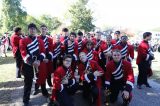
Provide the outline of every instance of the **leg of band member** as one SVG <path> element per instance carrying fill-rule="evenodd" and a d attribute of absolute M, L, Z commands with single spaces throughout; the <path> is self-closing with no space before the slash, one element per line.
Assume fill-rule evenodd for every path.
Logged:
<path fill-rule="evenodd" d="M 17 56 L 16 58 L 16 78 L 21 78 L 21 58 L 20 60 Z"/>
<path fill-rule="evenodd" d="M 42 92 L 43 96 L 48 97 L 49 96 L 48 92 L 46 88 L 46 84 L 42 84 L 41 87 Z"/>
<path fill-rule="evenodd" d="M 92 87 L 91 91 L 93 99 L 92 104 L 96 104 L 94 103 L 99 104 L 100 101 L 98 97 L 99 93 L 99 89 L 95 86 L 93 87 Z"/>
<path fill-rule="evenodd" d="M 26 64 L 23 65 L 24 75 L 24 89 L 23 102 L 25 105 L 29 103 L 30 95 L 32 86 L 33 78 L 33 71 L 32 67 Z"/>
<path fill-rule="evenodd" d="M 120 90 L 118 86 L 118 83 L 117 86 L 113 86 L 115 85 L 111 86 L 110 91 L 111 92 L 110 97 L 110 102 L 113 103 L 117 101 L 118 95 Z"/>
<path fill-rule="evenodd" d="M 51 73 L 49 73 L 47 77 L 47 82 L 50 88 L 51 87 L 52 87 L 51 77 Z"/>
<path fill-rule="evenodd" d="M 140 63 L 138 66 L 139 73 L 137 81 L 137 85 L 139 89 L 141 89 L 141 85 L 146 83 L 147 81 L 147 67 L 143 64 L 145 63 Z"/>
<path fill-rule="evenodd" d="M 74 95 L 79 88 L 79 84 L 77 83 L 74 84 L 74 85 L 68 88 L 67 89 L 67 90 L 70 95 Z"/>
<path fill-rule="evenodd" d="M 63 90 L 62 91 L 62 92 L 57 91 L 56 96 L 57 94 L 57 100 L 60 105 L 61 106 L 74 106 L 73 101 L 73 100 L 69 94 L 68 93 L 66 89 L 65 89 Z"/>

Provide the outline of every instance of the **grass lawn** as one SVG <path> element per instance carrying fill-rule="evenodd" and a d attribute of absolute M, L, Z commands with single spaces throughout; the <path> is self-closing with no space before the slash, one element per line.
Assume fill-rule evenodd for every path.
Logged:
<path fill-rule="evenodd" d="M 20 87 L 23 83 L 23 81 L 21 80 L 16 80 L 15 62 L 15 61 L 12 55 L 12 52 L 9 51 L 7 54 L 8 57 L 1 57 L 0 60 L 0 96 L 1 94 L 0 99 L 0 105 L 3 105 L 9 103 L 7 102 L 11 100 L 10 96 L 13 90 L 14 91 L 19 85 Z"/>

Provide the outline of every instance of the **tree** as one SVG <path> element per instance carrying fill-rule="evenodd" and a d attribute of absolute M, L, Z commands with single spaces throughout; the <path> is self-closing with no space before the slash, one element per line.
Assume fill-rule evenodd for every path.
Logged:
<path fill-rule="evenodd" d="M 1 16 L 3 20 L 2 21 L 2 29 L 4 32 L 10 30 L 8 31 L 13 30 L 14 27 L 19 26 L 23 28 L 25 24 L 25 20 L 27 15 L 27 13 L 21 5 L 21 0 L 3 0 L 2 3 L 2 13 L 1 15 L 3 16 Z"/>
<path fill-rule="evenodd" d="M 71 8 L 69 10 L 69 14 L 71 21 L 70 29 L 73 31 L 83 30 L 87 32 L 88 32 L 94 29 L 95 25 L 93 25 L 93 19 L 91 10 L 86 7 L 86 6 L 88 2 L 88 0 L 78 0 L 75 4 L 71 5 Z"/>
<path fill-rule="evenodd" d="M 40 15 L 39 21 L 40 21 L 45 24 L 48 28 L 49 31 L 52 31 L 56 29 L 62 24 L 58 19 L 58 17 L 53 17 L 49 15 L 42 15 L 41 17 Z"/>

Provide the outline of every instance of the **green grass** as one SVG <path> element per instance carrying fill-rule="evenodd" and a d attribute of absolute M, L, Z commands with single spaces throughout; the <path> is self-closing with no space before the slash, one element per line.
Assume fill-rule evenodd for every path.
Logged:
<path fill-rule="evenodd" d="M 1 75 L 0 80 L 0 84 L 2 82 L 11 81 L 15 80 L 16 71 L 14 70 L 16 69 L 15 65 L 15 61 L 13 57 L 11 52 L 7 53 L 7 55 L 9 57 L 4 57 L 0 58 L 0 77 Z"/>

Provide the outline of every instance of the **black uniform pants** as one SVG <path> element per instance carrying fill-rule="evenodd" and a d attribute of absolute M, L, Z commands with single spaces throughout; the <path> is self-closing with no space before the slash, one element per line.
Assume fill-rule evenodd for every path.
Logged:
<path fill-rule="evenodd" d="M 21 71 L 22 67 L 22 61 L 23 63 L 22 58 L 20 52 L 17 51 L 16 54 L 16 58 L 15 56 L 16 62 L 16 78 L 21 78 L 21 77 L 22 69 Z"/>
<path fill-rule="evenodd" d="M 24 103 L 29 101 L 30 97 L 31 90 L 33 81 L 34 74 L 33 69 L 33 67 L 29 65 L 24 63 L 23 66 L 22 70 L 23 68 L 24 79 L 24 90 L 23 101 Z"/>
<path fill-rule="evenodd" d="M 77 83 L 72 86 L 70 87 L 64 87 L 64 88 L 61 92 L 59 91 L 56 92 L 57 101 L 59 102 L 60 106 L 74 106 L 73 100 L 71 96 L 75 94 L 75 93 L 78 89 L 78 87 L 79 87 Z"/>
<path fill-rule="evenodd" d="M 142 63 L 138 64 L 138 68 L 139 72 L 137 80 L 137 85 L 147 84 L 148 83 L 147 78 L 148 74 L 148 70 L 150 66 L 148 62 L 144 61 L 145 62 L 140 62 Z"/>
<path fill-rule="evenodd" d="M 113 103 L 116 101 L 117 101 L 118 96 L 120 91 L 124 91 L 125 84 L 123 80 L 113 80 L 115 81 L 111 81 L 110 90 L 111 94 L 110 95 L 110 102 Z M 131 92 L 130 94 L 130 98 L 129 96 L 128 102 L 130 102 L 131 98 Z M 126 101 L 123 97 L 123 96 L 122 94 L 122 99 Z"/>
<path fill-rule="evenodd" d="M 82 89 L 83 93 L 83 97 L 89 100 L 90 103 L 92 98 L 93 98 L 93 102 L 97 102 L 96 101 L 98 97 L 99 92 L 98 88 L 94 82 L 94 84 L 88 83 L 85 81 L 84 80 Z"/>

